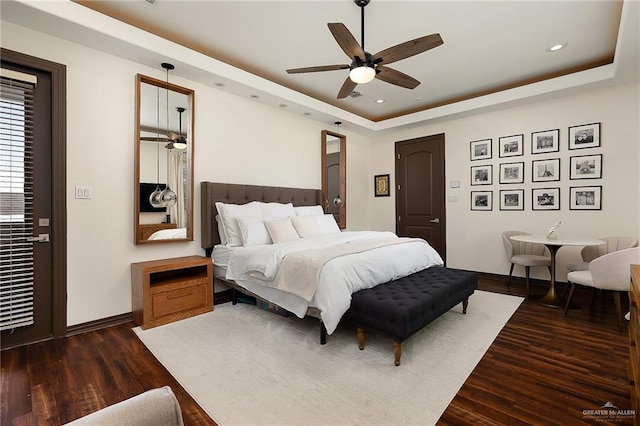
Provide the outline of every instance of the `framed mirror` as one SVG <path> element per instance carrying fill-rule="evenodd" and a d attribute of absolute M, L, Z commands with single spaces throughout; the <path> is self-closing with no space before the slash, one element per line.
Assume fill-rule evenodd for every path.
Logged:
<path fill-rule="evenodd" d="M 149 244 L 188 241 L 193 241 L 193 164 L 194 142 L 193 138 L 194 120 L 194 91 L 189 89 L 139 74 L 136 77 L 136 107 L 134 183 L 134 244 Z"/>
<path fill-rule="evenodd" d="M 326 130 L 323 130 L 321 134 L 321 157 L 322 179 L 322 193 L 325 213 L 333 214 L 341 230 L 346 228 L 346 136 L 341 134 Z"/>

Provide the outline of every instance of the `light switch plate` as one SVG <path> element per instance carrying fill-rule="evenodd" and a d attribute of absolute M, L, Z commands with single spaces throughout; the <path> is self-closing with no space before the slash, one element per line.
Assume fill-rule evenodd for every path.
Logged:
<path fill-rule="evenodd" d="M 75 186 L 75 198 L 78 199 L 91 199 L 91 187 L 85 186 Z"/>

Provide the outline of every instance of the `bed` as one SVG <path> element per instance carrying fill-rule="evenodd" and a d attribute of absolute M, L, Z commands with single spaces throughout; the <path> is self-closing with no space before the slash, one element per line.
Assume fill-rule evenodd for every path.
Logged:
<path fill-rule="evenodd" d="M 300 317 L 307 315 L 319 318 L 321 322 L 321 343 L 334 331 L 342 316 L 349 308 L 352 294 L 362 289 L 373 287 L 433 266 L 443 266 L 443 261 L 436 251 L 422 239 L 401 239 L 389 232 L 340 232 L 332 216 L 322 213 L 321 190 L 205 182 L 201 182 L 202 247 L 214 260 L 214 277 L 238 291 L 282 308 Z M 295 224 L 294 228 L 303 238 L 287 240 L 287 232 L 279 232 L 281 227 L 290 230 L 289 222 Z M 271 241 L 265 243 L 262 229 L 266 224 Z M 314 221 L 321 232 L 310 231 L 305 227 Z M 231 222 L 241 228 L 229 232 Z M 314 271 L 310 268 L 300 266 L 300 262 L 318 269 Z M 261 233 L 242 232 L 256 229 L 260 227 Z"/>

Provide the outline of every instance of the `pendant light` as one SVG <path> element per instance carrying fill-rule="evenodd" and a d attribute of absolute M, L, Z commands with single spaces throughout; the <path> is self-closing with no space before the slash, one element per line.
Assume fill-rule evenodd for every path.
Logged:
<path fill-rule="evenodd" d="M 182 126 L 181 128 L 182 120 L 182 114 L 185 110 L 185 108 L 181 107 L 176 107 L 176 111 L 178 111 L 179 115 L 179 133 L 178 137 L 173 143 L 173 147 L 177 149 L 184 149 L 187 147 L 187 143 L 186 139 L 182 134 Z"/>
<path fill-rule="evenodd" d="M 170 149 L 168 149 L 167 154 L 167 173 L 166 177 L 167 181 L 165 188 L 160 195 L 161 202 L 164 207 L 171 207 L 176 204 L 177 200 L 177 196 L 174 191 L 172 191 L 169 185 L 169 159 Z M 169 89 L 167 86 L 166 92 L 166 134 L 169 135 Z M 166 70 L 167 77 L 166 78 L 168 86 L 169 81 L 168 80 L 169 70 L 173 70 L 175 68 L 172 64 L 166 63 L 161 63 L 162 67 Z"/>
<path fill-rule="evenodd" d="M 151 193 L 149 197 L 149 201 L 152 207 L 156 208 L 160 208 L 164 207 L 162 203 L 161 197 L 162 191 L 159 184 L 159 154 L 160 124 L 160 117 L 159 119 L 160 111 L 159 98 L 160 96 L 159 91 L 159 87 L 157 87 L 157 138 L 156 143 L 157 159 L 156 163 L 157 167 L 157 177 L 156 182 L 157 184 L 155 190 Z"/>

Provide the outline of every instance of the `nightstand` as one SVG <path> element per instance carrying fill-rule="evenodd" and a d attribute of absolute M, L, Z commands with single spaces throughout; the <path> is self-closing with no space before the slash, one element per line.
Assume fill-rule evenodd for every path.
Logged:
<path fill-rule="evenodd" d="M 132 307 L 132 314 L 134 322 L 145 329 L 201 314 L 213 310 L 213 294 L 212 259 L 200 256 L 183 257 L 143 262 L 131 263 Z"/>

